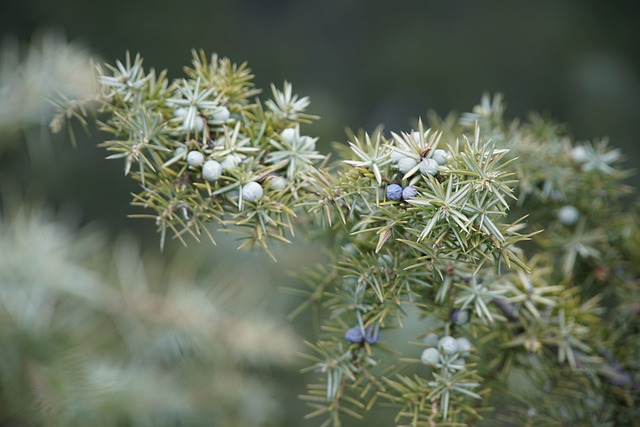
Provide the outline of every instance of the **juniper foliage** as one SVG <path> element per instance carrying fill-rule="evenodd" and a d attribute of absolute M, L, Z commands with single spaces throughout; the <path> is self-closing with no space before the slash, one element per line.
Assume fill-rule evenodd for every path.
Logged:
<path fill-rule="evenodd" d="M 301 125 L 315 118 L 305 112 L 310 100 L 294 95 L 290 84 L 272 88 L 272 98 L 261 102 L 246 65 L 234 65 L 227 59 L 194 52 L 192 66 L 185 69 L 185 78 L 169 82 L 165 72 L 144 69 L 140 55 L 99 70 L 102 92 L 98 104 L 102 128 L 113 136 L 103 144 L 113 158 L 123 158 L 126 173 L 141 184 L 131 204 L 149 212 L 141 215 L 155 220 L 163 241 L 167 232 L 186 243 L 185 236 L 212 235 L 208 224 L 240 234 L 241 248 L 257 244 L 268 250 L 271 241 L 289 241 L 296 227 L 308 230 L 323 224 L 331 243 L 327 262 L 305 277 L 306 286 L 292 290 L 304 299 L 294 316 L 310 306 L 319 313 L 321 332 L 307 343 L 308 370 L 318 376 L 301 398 L 311 406 L 309 417 L 323 417 L 322 426 L 340 426 L 345 415 L 361 418 L 381 403 L 397 408 L 396 425 L 419 426 L 489 425 L 635 425 L 640 419 L 639 331 L 640 293 L 638 268 L 640 248 L 637 209 L 625 209 L 627 171 L 621 169 L 622 154 L 605 141 L 576 142 L 560 126 L 533 114 L 525 121 L 507 121 L 501 96 L 485 96 L 472 113 L 442 119 L 433 114 L 404 132 L 364 131 L 351 134 L 347 143 L 336 146 L 336 162 L 316 150 L 315 139 L 301 134 Z M 405 336 L 404 325 L 411 313 L 418 313 L 424 326 L 419 336 Z M 393 335 L 414 346 L 404 355 L 384 343 Z M 387 187 L 393 184 L 403 187 L 402 196 L 387 197 Z M 206 162 L 189 162 L 188 152 L 199 151 Z M 244 191 L 248 183 L 258 183 L 261 193 Z"/>

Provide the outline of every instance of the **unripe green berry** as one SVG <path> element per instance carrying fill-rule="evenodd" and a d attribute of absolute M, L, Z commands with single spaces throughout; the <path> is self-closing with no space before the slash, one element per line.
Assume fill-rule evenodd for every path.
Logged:
<path fill-rule="evenodd" d="M 439 165 L 443 165 L 447 163 L 451 156 L 448 152 L 442 149 L 435 149 L 432 155 L 432 159 L 436 161 Z"/>
<path fill-rule="evenodd" d="M 239 162 L 239 160 L 236 156 L 232 155 L 228 155 L 221 163 L 221 165 L 224 170 L 231 170 L 236 168 Z"/>
<path fill-rule="evenodd" d="M 227 121 L 230 117 L 230 113 L 228 109 L 226 107 L 222 106 L 223 107 L 218 107 L 214 113 L 213 114 L 213 119 L 217 121 Z"/>
<path fill-rule="evenodd" d="M 403 157 L 397 162 L 397 167 L 401 173 L 405 174 L 415 167 L 417 165 L 417 161 L 414 159 L 410 157 Z"/>
<path fill-rule="evenodd" d="M 574 206 L 570 205 L 565 205 L 558 211 L 557 215 L 558 221 L 562 224 L 566 226 L 572 226 L 576 224 L 579 218 L 580 214 L 578 210 Z"/>
<path fill-rule="evenodd" d="M 437 334 L 433 333 L 428 333 L 423 339 L 423 343 L 429 347 L 437 347 L 439 342 L 440 338 Z"/>
<path fill-rule="evenodd" d="M 209 181 L 216 181 L 221 176 L 223 169 L 219 162 L 213 160 L 209 160 L 205 162 L 202 168 L 202 172 L 203 178 Z"/>
<path fill-rule="evenodd" d="M 183 129 L 186 131 L 190 131 L 195 130 L 199 132 L 201 132 L 204 128 L 205 123 L 204 119 L 200 116 L 196 116 L 191 124 L 187 120 L 183 121 Z"/>
<path fill-rule="evenodd" d="M 574 147 L 571 151 L 571 156 L 574 161 L 578 163 L 584 163 L 588 160 L 588 156 L 587 151 L 584 146 L 579 145 Z"/>
<path fill-rule="evenodd" d="M 203 153 L 193 150 L 195 151 L 190 151 L 187 155 L 187 163 L 192 167 L 199 167 L 203 165 L 204 163 L 205 158 L 203 154 Z"/>
<path fill-rule="evenodd" d="M 311 150 L 312 151 L 316 149 L 316 146 L 315 139 L 309 136 L 301 136 L 300 139 L 300 145 L 305 147 L 307 150 Z"/>
<path fill-rule="evenodd" d="M 254 202 L 261 199 L 263 196 L 264 192 L 262 187 L 259 183 L 255 182 L 249 182 L 243 186 L 242 191 L 242 195 L 244 200 L 250 202 Z"/>
<path fill-rule="evenodd" d="M 394 149 L 390 152 L 389 156 L 392 161 L 397 163 L 401 159 L 406 157 L 405 155 Z"/>
<path fill-rule="evenodd" d="M 287 182 L 285 178 L 280 176 L 271 176 L 267 181 L 272 189 L 277 190 L 284 190 L 287 186 Z"/>
<path fill-rule="evenodd" d="M 439 363 L 440 359 L 440 352 L 434 347 L 430 347 L 423 350 L 421 357 L 421 362 L 426 365 L 430 365 L 433 366 Z"/>
<path fill-rule="evenodd" d="M 438 172 L 439 167 L 439 163 L 435 160 L 431 158 L 424 158 L 420 163 L 420 167 L 419 167 L 421 174 L 426 175 L 436 175 Z"/>
<path fill-rule="evenodd" d="M 457 347 L 461 357 L 467 357 L 470 355 L 470 351 L 472 347 L 470 342 L 467 338 L 463 337 L 458 337 L 460 338 L 456 338 Z"/>
<path fill-rule="evenodd" d="M 457 352 L 458 348 L 456 339 L 450 336 L 445 336 L 440 339 L 438 345 L 439 349 L 445 354 L 449 355 Z"/>
<path fill-rule="evenodd" d="M 296 133 L 295 129 L 293 128 L 289 128 L 285 129 L 280 133 L 281 137 L 284 141 L 291 142 L 295 139 Z"/>
<path fill-rule="evenodd" d="M 203 131 L 205 124 L 205 120 L 200 116 L 195 117 L 194 128 L 198 131 Z"/>

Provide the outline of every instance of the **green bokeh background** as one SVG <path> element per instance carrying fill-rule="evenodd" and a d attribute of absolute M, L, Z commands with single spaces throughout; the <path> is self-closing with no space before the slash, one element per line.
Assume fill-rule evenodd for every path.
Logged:
<path fill-rule="evenodd" d="M 287 0 L 195 1 L 137 1 L 23 0 L 4 3 L 0 15 L 0 38 L 14 37 L 27 42 L 37 30 L 57 29 L 109 62 L 123 58 L 126 51 L 142 53 L 146 66 L 170 69 L 170 76 L 179 77 L 183 66 L 190 62 L 192 47 L 229 57 L 236 62 L 247 61 L 256 76 L 256 85 L 268 91 L 270 82 L 292 81 L 295 92 L 312 97 L 309 111 L 323 118 L 305 131 L 320 138 L 322 148 L 328 150 L 330 141 L 345 141 L 344 127 L 372 129 L 381 122 L 389 130 L 408 130 L 414 119 L 432 109 L 443 115 L 451 110 L 469 111 L 484 92 L 503 92 L 508 106 L 507 117 L 522 116 L 533 109 L 567 124 L 569 133 L 579 140 L 607 136 L 627 154 L 627 166 L 635 167 L 640 154 L 640 1 L 440 1 L 414 0 L 398 2 L 353 0 L 297 1 Z M 146 241 L 145 246 L 157 247 L 158 238 L 151 222 L 128 219 L 130 194 L 137 186 L 122 174 L 122 164 L 103 160 L 105 153 L 95 147 L 101 135 L 85 136 L 80 131 L 78 148 L 72 148 L 63 136 L 55 136 L 52 161 L 35 161 L 23 143 L 4 151 L 0 160 L 0 179 L 3 185 L 12 182 L 56 205 L 71 205 L 80 211 L 85 222 L 97 221 L 114 234 L 125 231 Z M 261 256 L 235 256 L 226 244 L 214 247 L 203 243 L 188 250 L 210 251 L 213 265 L 232 256 L 235 261 L 225 267 L 231 272 L 254 265 L 277 281 L 284 281 L 282 269 L 316 261 L 317 249 L 307 243 L 310 259 L 295 258 L 276 267 Z M 286 402 L 304 389 L 294 370 L 281 374 L 282 403 L 291 412 L 285 417 L 291 425 L 302 425 L 303 404 Z M 283 317 L 289 303 L 275 296 L 274 315 Z M 307 318 L 296 325 L 301 333 L 309 331 Z"/>

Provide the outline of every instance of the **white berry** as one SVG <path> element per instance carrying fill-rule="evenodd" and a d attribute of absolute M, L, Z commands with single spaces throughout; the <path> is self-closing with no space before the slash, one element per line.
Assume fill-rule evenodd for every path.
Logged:
<path fill-rule="evenodd" d="M 187 160 L 188 164 L 192 167 L 199 167 L 203 165 L 204 163 L 205 158 L 203 154 L 203 153 L 193 150 L 195 151 L 190 151 L 187 155 Z"/>
<path fill-rule="evenodd" d="M 187 115 L 187 111 L 189 111 L 185 108 L 177 108 L 174 112 L 174 116 L 178 118 L 183 118 Z"/>
<path fill-rule="evenodd" d="M 214 120 L 219 121 L 227 121 L 230 117 L 230 113 L 228 109 L 226 107 L 222 106 L 217 109 L 213 114 L 213 116 Z"/>
<path fill-rule="evenodd" d="M 256 182 L 249 182 L 243 186 L 242 191 L 242 195 L 244 200 L 249 202 L 253 202 L 258 200 L 262 198 L 264 193 L 262 186 Z"/>
<path fill-rule="evenodd" d="M 195 130 L 201 132 L 204 128 L 205 122 L 203 118 L 200 116 L 196 116 L 194 117 L 192 122 L 189 122 L 189 121 L 185 115 L 183 123 L 183 129 L 187 131 Z"/>
<path fill-rule="evenodd" d="M 571 151 L 571 156 L 574 161 L 578 163 L 583 163 L 587 162 L 588 158 L 588 154 L 587 151 L 584 146 L 575 146 Z"/>
<path fill-rule="evenodd" d="M 436 175 L 438 171 L 439 167 L 439 163 L 435 160 L 431 158 L 424 158 L 420 163 L 420 168 L 419 166 L 420 172 L 424 175 Z"/>
<path fill-rule="evenodd" d="M 273 176 L 268 179 L 268 182 L 271 187 L 272 188 L 276 190 L 284 190 L 287 186 L 287 182 L 285 178 L 280 176 Z"/>
<path fill-rule="evenodd" d="M 393 148 L 389 155 L 390 159 L 394 162 L 398 162 L 401 159 L 407 156 L 394 149 Z"/>
<path fill-rule="evenodd" d="M 439 351 L 435 348 L 434 347 L 430 347 L 425 349 L 422 353 L 421 358 L 421 362 L 426 365 L 433 365 L 431 366 L 438 364 L 440 360 L 440 355 Z"/>
<path fill-rule="evenodd" d="M 558 211 L 557 215 L 558 221 L 562 224 L 566 226 L 572 226 L 576 224 L 579 218 L 580 214 L 578 210 L 574 206 L 570 205 L 565 205 Z"/>
<path fill-rule="evenodd" d="M 437 347 L 439 340 L 439 336 L 434 333 L 430 333 L 423 338 L 423 343 L 430 347 Z"/>
<path fill-rule="evenodd" d="M 233 155 L 228 155 L 221 163 L 222 168 L 225 170 L 235 169 L 239 162 L 239 161 L 237 157 Z"/>
<path fill-rule="evenodd" d="M 410 157 L 403 157 L 398 161 L 397 166 L 398 170 L 399 169 L 401 173 L 405 174 L 415 167 L 417 165 L 417 161 L 414 159 Z"/>
<path fill-rule="evenodd" d="M 458 348 L 456 339 L 450 336 L 445 336 L 440 339 L 440 340 L 438 344 L 439 349 L 445 354 L 453 354 L 458 351 Z"/>
<path fill-rule="evenodd" d="M 293 128 L 287 128 L 282 131 L 280 135 L 281 135 L 281 137 L 284 141 L 291 142 L 295 139 L 296 135 L 296 130 Z"/>
<path fill-rule="evenodd" d="M 470 351 L 472 347 L 470 342 L 467 338 L 463 337 L 458 337 L 460 338 L 456 338 L 457 348 L 460 353 L 461 357 L 467 357 L 470 355 Z"/>
<path fill-rule="evenodd" d="M 450 156 L 448 152 L 442 149 L 435 149 L 433 153 L 432 157 L 439 165 L 443 165 L 447 163 L 450 158 Z"/>
<path fill-rule="evenodd" d="M 223 170 L 221 164 L 214 160 L 209 160 L 204 163 L 202 170 L 202 174 L 205 179 L 209 181 L 216 181 L 221 175 Z"/>
<path fill-rule="evenodd" d="M 317 138 L 313 138 L 309 136 L 301 136 L 300 141 L 301 139 L 300 145 L 306 149 L 312 151 L 316 150 L 316 145 L 315 143 Z"/>

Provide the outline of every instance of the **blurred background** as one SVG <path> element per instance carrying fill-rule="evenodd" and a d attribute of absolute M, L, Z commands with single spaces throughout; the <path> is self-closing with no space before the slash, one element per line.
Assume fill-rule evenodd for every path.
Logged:
<path fill-rule="evenodd" d="M 181 77 L 182 67 L 191 61 L 191 48 L 215 52 L 238 63 L 247 61 L 256 76 L 256 85 L 267 93 L 271 82 L 291 81 L 296 93 L 312 97 L 309 112 L 322 118 L 306 132 L 320 137 L 321 147 L 328 150 L 331 141 L 345 141 L 344 128 L 373 130 L 380 123 L 388 130 L 409 130 L 412 122 L 432 109 L 444 116 L 450 111 L 470 111 L 484 92 L 502 92 L 506 98 L 508 117 L 521 117 L 534 110 L 566 124 L 569 134 L 579 140 L 609 136 L 613 145 L 624 149 L 630 169 L 640 156 L 640 1 L 516 1 L 433 1 L 375 2 L 360 0 L 324 1 L 258 0 L 218 1 L 214 0 L 150 1 L 24 0 L 4 3 L 0 14 L 0 39 L 28 43 L 39 31 L 54 30 L 108 63 L 123 59 L 126 51 L 142 53 L 146 67 L 167 68 L 171 77 Z M 74 148 L 64 134 L 52 136 L 36 123 L 18 131 L 4 132 L 0 156 L 0 186 L 19 190 L 56 208 L 73 209 L 81 224 L 96 223 L 111 236 L 127 234 L 158 260 L 186 253 L 199 253 L 199 270 L 217 272 L 223 263 L 225 281 L 259 287 L 266 296 L 264 314 L 305 336 L 312 329 L 307 315 L 289 326 L 284 316 L 299 302 L 277 291 L 279 286 L 296 282 L 284 273 L 319 261 L 321 249 L 303 242 L 295 254 L 282 248 L 284 261 L 276 265 L 260 254 L 236 254 L 232 239 L 215 246 L 194 243 L 186 250 L 174 244 L 160 255 L 153 222 L 128 219 L 130 193 L 136 191 L 135 183 L 123 176 L 121 163 L 104 161 L 105 152 L 95 147 L 102 137 L 95 129 L 88 135 L 78 131 L 78 146 Z M 278 385 L 274 399 L 281 407 L 278 425 L 318 425 L 301 421 L 305 410 L 302 403 L 285 403 L 303 391 L 304 379 L 296 373 L 300 366 L 293 362 L 289 368 L 278 367 L 277 375 L 265 375 L 265 379 Z M 637 187 L 637 176 L 629 181 Z"/>

